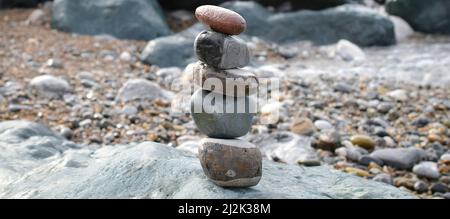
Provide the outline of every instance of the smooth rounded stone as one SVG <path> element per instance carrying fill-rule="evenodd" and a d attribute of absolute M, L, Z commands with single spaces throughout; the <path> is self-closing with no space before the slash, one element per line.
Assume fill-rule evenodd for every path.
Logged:
<path fill-rule="evenodd" d="M 322 130 L 334 129 L 333 125 L 327 121 L 325 120 L 316 120 L 314 123 L 314 125 L 317 129 Z"/>
<path fill-rule="evenodd" d="M 250 58 L 250 52 L 248 48 L 245 43 L 240 39 L 234 36 L 230 36 L 220 33 L 212 31 L 202 31 L 196 38 L 194 44 L 194 49 L 196 53 L 199 60 L 215 68 L 222 69 L 228 69 L 239 68 L 244 67 L 249 64 Z"/>
<path fill-rule="evenodd" d="M 335 131 L 329 131 L 319 135 L 312 143 L 312 146 L 316 148 L 322 149 L 324 150 L 333 151 L 340 146 L 340 140 L 341 138 L 339 133 Z"/>
<path fill-rule="evenodd" d="M 360 159 L 362 155 L 359 151 L 353 148 L 342 147 L 335 149 L 335 153 L 340 156 L 352 161 L 356 161 L 360 160 Z"/>
<path fill-rule="evenodd" d="M 442 183 L 438 183 L 440 182 L 436 183 L 433 183 L 430 188 L 430 189 L 432 192 L 433 193 L 445 193 L 449 191 L 449 190 L 448 186 Z"/>
<path fill-rule="evenodd" d="M 62 60 L 57 58 L 52 58 L 46 61 L 48 62 L 46 63 L 48 67 L 57 68 L 63 68 L 64 65 Z"/>
<path fill-rule="evenodd" d="M 246 21 L 242 16 L 235 12 L 231 10 L 216 6 L 210 5 L 199 6 L 195 11 L 195 15 L 199 21 L 210 27 L 212 30 L 231 35 L 237 35 L 243 32 L 246 28 Z"/>
<path fill-rule="evenodd" d="M 216 69 L 206 64 L 201 62 L 197 62 L 193 68 L 194 83 L 199 86 L 203 89 L 213 91 L 216 93 L 224 94 L 228 96 L 233 96 L 240 97 L 252 95 L 257 93 L 259 83 L 257 78 L 255 74 L 247 70 L 241 69 L 230 69 L 224 70 Z"/>
<path fill-rule="evenodd" d="M 372 152 L 370 156 L 374 157 L 383 161 L 384 164 L 398 169 L 410 169 L 418 162 L 428 156 L 424 150 L 416 148 L 389 148 L 387 149 L 382 149 Z"/>
<path fill-rule="evenodd" d="M 417 127 L 420 128 L 424 127 L 430 123 L 430 120 L 426 118 L 421 117 L 419 118 L 418 118 L 412 122 L 412 126 L 413 125 Z"/>
<path fill-rule="evenodd" d="M 191 101 L 191 114 L 195 123 L 200 131 L 210 137 L 217 138 L 234 138 L 246 135 L 251 128 L 252 120 L 256 112 L 256 102 L 253 98 L 248 96 L 244 97 L 234 97 L 226 96 L 205 90 L 198 89 L 192 96 Z"/>
<path fill-rule="evenodd" d="M 362 156 L 361 156 L 358 162 L 362 165 L 369 166 L 369 164 L 373 162 L 374 163 L 375 163 L 380 166 L 383 166 L 383 161 L 374 157 L 372 157 L 369 155 L 364 155 Z"/>
<path fill-rule="evenodd" d="M 36 77 L 35 77 L 30 81 L 29 85 L 31 89 L 32 92 L 37 94 L 39 96 L 50 98 L 62 98 L 63 95 L 67 93 L 71 92 L 71 87 L 68 82 L 63 79 L 50 75 L 41 75 Z"/>
<path fill-rule="evenodd" d="M 136 100 L 148 100 L 152 101 L 158 98 L 165 99 L 170 99 L 173 97 L 173 93 L 165 90 L 155 83 L 144 79 L 130 79 L 120 88 L 116 97 L 116 101 L 125 102 Z"/>
<path fill-rule="evenodd" d="M 428 184 L 423 181 L 420 180 L 418 181 L 414 184 L 414 190 L 418 192 L 419 193 L 424 193 L 428 192 Z"/>
<path fill-rule="evenodd" d="M 305 117 L 301 117 L 299 118 L 295 118 L 290 128 L 291 132 L 301 135 L 306 135 L 308 136 L 313 134 L 314 132 L 314 125 L 310 119 Z"/>
<path fill-rule="evenodd" d="M 450 164 L 450 153 L 445 153 L 447 154 L 443 154 L 440 158 L 440 161 L 445 164 Z"/>
<path fill-rule="evenodd" d="M 353 61 L 361 61 L 365 60 L 366 57 L 364 52 L 360 47 L 349 41 L 344 39 L 340 39 L 336 45 L 336 54 L 340 56 L 343 60 L 348 62 Z M 353 87 L 349 86 L 347 90 L 346 88 L 345 91 L 341 91 L 341 92 L 348 93 L 354 90 Z"/>
<path fill-rule="evenodd" d="M 66 138 L 66 139 L 70 139 L 72 138 L 74 133 L 73 132 L 70 128 L 64 127 L 63 126 L 60 130 L 61 137 L 62 136 Z"/>
<path fill-rule="evenodd" d="M 40 9 L 34 9 L 30 15 L 29 15 L 25 21 L 25 24 L 30 25 L 41 25 L 45 23 L 47 19 L 46 18 L 46 13 L 44 10 Z"/>
<path fill-rule="evenodd" d="M 437 164 L 437 163 L 429 161 L 425 161 L 418 164 L 413 167 L 413 172 L 417 175 L 421 177 L 424 177 L 432 179 L 438 179 L 440 176 L 439 170 Z"/>
<path fill-rule="evenodd" d="M 209 179 L 217 185 L 225 187 L 248 187 L 257 185 L 261 178 L 262 172 L 262 156 L 260 151 L 254 144 L 238 139 L 225 139 L 206 138 L 201 140 L 198 155 L 204 172 Z"/>
<path fill-rule="evenodd" d="M 388 96 L 397 101 L 399 101 L 403 102 L 408 100 L 408 94 L 405 90 L 401 89 L 396 89 L 398 90 L 394 90 L 387 93 L 387 97 Z"/>
<path fill-rule="evenodd" d="M 121 113 L 129 116 L 133 116 L 137 114 L 138 112 L 138 108 L 132 105 L 126 105 L 122 108 Z"/>
<path fill-rule="evenodd" d="M 382 182 L 390 185 L 393 185 L 393 181 L 390 175 L 389 175 L 385 173 L 381 173 L 377 175 L 371 180 L 373 180 L 378 182 Z"/>
<path fill-rule="evenodd" d="M 377 108 L 378 112 L 383 113 L 383 114 L 387 113 L 392 109 L 396 106 L 395 105 L 389 102 L 383 102 L 379 104 L 378 104 L 376 108 Z"/>
<path fill-rule="evenodd" d="M 352 136 L 350 140 L 351 140 L 352 144 L 357 145 L 365 149 L 369 150 L 373 150 L 375 146 L 375 141 L 370 137 L 366 135 L 355 135 L 353 136 Z"/>

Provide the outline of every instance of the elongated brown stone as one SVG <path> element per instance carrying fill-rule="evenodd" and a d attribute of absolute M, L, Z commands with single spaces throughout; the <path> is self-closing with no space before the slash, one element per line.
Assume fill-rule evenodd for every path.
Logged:
<path fill-rule="evenodd" d="M 213 30 L 219 32 L 230 35 L 237 35 L 243 32 L 246 28 L 246 21 L 242 16 L 235 12 L 231 10 L 216 6 L 210 5 L 206 5 L 196 8 L 195 14 L 198 20 L 208 26 Z"/>
<path fill-rule="evenodd" d="M 220 186 L 227 187 L 248 187 L 257 185 L 261 179 L 262 171 L 262 158 L 261 153 L 257 147 L 251 143 L 237 139 L 227 139 L 205 138 L 200 142 L 199 153 L 199 158 L 205 175 L 214 183 Z"/>

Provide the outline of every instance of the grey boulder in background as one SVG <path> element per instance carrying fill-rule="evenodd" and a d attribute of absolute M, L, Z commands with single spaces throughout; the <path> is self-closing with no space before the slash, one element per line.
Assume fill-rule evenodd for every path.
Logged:
<path fill-rule="evenodd" d="M 53 4 L 53 9 L 52 26 L 62 31 L 93 35 L 106 34 L 123 39 L 148 40 L 172 34 L 166 22 L 161 8 L 156 0 L 87 0 L 55 0 Z"/>

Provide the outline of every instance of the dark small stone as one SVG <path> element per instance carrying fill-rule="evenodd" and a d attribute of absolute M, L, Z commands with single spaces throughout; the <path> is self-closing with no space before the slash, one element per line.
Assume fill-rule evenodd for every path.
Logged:
<path fill-rule="evenodd" d="M 442 183 L 433 183 L 430 188 L 433 193 L 445 193 L 449 191 L 449 190 L 448 186 Z"/>
<path fill-rule="evenodd" d="M 424 127 L 430 123 L 430 122 L 431 121 L 426 118 L 419 118 L 415 120 L 412 122 L 412 126 L 413 125 L 417 127 L 420 128 Z"/>
<path fill-rule="evenodd" d="M 418 192 L 419 193 L 423 193 L 428 192 L 428 186 L 425 182 L 420 180 L 421 181 L 417 181 L 414 185 L 414 190 Z"/>
<path fill-rule="evenodd" d="M 194 44 L 194 48 L 199 59 L 203 62 L 209 65 L 219 69 L 228 69 L 245 67 L 249 63 L 250 59 L 250 53 L 245 43 L 241 40 L 239 38 L 212 31 L 204 31 L 199 34 L 195 40 Z"/>

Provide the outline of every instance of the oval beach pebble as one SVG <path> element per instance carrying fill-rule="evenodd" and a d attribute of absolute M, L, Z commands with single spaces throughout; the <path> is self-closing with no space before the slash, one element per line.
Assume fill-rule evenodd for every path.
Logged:
<path fill-rule="evenodd" d="M 219 32 L 230 35 L 237 35 L 243 32 L 246 28 L 246 21 L 242 16 L 235 12 L 231 10 L 216 6 L 210 5 L 206 5 L 196 8 L 195 14 L 198 20 L 208 26 L 213 30 Z"/>

